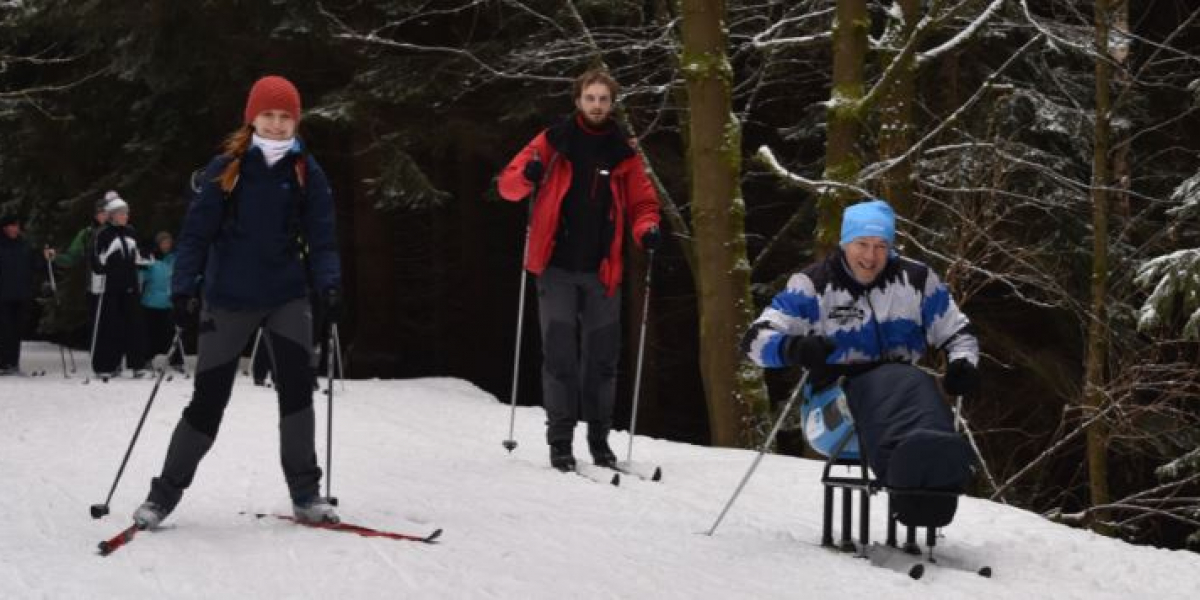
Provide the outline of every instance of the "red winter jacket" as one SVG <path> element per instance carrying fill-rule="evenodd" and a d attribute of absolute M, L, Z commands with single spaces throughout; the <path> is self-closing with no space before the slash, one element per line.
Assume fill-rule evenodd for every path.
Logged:
<path fill-rule="evenodd" d="M 545 130 L 538 135 L 515 156 L 500 174 L 498 185 L 500 195 L 507 200 L 517 202 L 528 196 L 533 186 L 523 175 L 524 165 L 536 156 L 547 166 L 531 215 L 529 246 L 524 268 L 536 275 L 540 275 L 549 263 L 554 247 L 562 202 L 570 186 L 572 174 L 572 163 L 557 151 L 548 134 L 552 130 Z M 635 152 L 613 168 L 610 184 L 613 199 L 610 216 L 615 228 L 608 254 L 601 262 L 598 275 L 610 295 L 614 294 L 621 281 L 622 273 L 622 251 L 627 219 L 636 244 L 640 247 L 642 235 L 651 228 L 659 225 L 659 201 L 639 155 Z"/>

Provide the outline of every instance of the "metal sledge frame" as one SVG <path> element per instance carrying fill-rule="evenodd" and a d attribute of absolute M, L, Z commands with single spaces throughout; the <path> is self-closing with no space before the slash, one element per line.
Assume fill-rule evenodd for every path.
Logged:
<path fill-rule="evenodd" d="M 887 546 L 897 547 L 897 529 L 898 521 L 892 507 L 892 495 L 959 496 L 959 493 L 935 490 L 910 490 L 889 488 L 870 476 L 864 447 L 860 439 L 858 459 L 842 458 L 841 454 L 853 436 L 857 436 L 857 430 L 852 428 L 835 446 L 826 462 L 822 475 L 823 495 L 823 518 L 821 546 L 834 547 L 846 552 L 857 551 L 857 556 L 866 557 L 870 542 L 870 496 L 880 491 L 888 492 Z M 840 539 L 835 547 L 833 535 L 833 509 L 836 488 L 842 490 Z M 917 526 L 906 525 L 906 540 L 902 548 L 907 554 L 918 555 L 922 553 L 916 542 Z M 860 493 L 859 512 L 859 538 L 857 546 L 852 538 L 852 527 L 853 493 L 856 489 Z M 927 548 L 929 562 L 936 562 L 933 553 L 936 543 L 936 527 L 926 527 L 925 544 Z M 858 466 L 858 475 L 835 476 L 831 472 L 834 466 L 842 466 L 852 470 Z"/>

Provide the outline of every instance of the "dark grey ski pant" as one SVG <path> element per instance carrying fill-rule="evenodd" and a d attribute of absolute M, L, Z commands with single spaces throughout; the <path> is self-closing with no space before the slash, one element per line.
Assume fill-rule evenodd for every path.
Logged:
<path fill-rule="evenodd" d="M 312 402 L 312 311 L 307 298 L 300 298 L 276 308 L 241 311 L 229 311 L 207 306 L 200 316 L 198 350 L 194 394 L 172 436 L 161 475 L 153 479 L 148 499 L 171 511 L 192 481 L 199 463 L 213 444 L 230 397 L 242 350 L 260 325 L 264 328 L 264 350 L 270 353 L 276 371 L 274 378 L 280 409 L 279 431 L 283 472 L 293 500 L 306 500 L 318 494 L 322 472 L 317 464 L 315 452 L 315 420 Z"/>
<path fill-rule="evenodd" d="M 611 426 L 615 395 L 620 341 L 620 295 L 607 296 L 605 288 L 595 273 L 572 272 L 550 266 L 537 279 L 538 303 L 542 340 L 543 364 L 542 372 L 543 402 L 547 415 L 547 443 L 572 442 L 574 427 L 580 417 L 605 435 Z"/>

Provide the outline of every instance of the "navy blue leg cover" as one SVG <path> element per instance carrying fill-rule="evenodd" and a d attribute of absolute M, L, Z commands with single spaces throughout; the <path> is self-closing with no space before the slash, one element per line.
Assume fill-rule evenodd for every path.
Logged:
<path fill-rule="evenodd" d="M 847 381 L 844 387 L 869 464 L 879 480 L 893 491 L 893 509 L 902 523 L 917 526 L 943 526 L 952 519 L 957 503 L 956 494 L 961 492 L 971 477 L 973 458 L 967 443 L 954 430 L 953 417 L 932 377 L 914 366 L 903 364 L 886 364 Z M 944 495 L 913 494 L 908 492 L 921 490 L 940 491 Z"/>

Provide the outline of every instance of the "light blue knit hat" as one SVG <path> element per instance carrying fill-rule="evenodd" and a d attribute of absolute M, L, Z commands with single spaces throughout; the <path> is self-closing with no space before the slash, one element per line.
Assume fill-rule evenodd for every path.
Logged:
<path fill-rule="evenodd" d="M 891 206 L 884 200 L 873 199 L 849 206 L 844 210 L 841 228 L 840 245 L 845 245 L 860 237 L 879 237 L 884 239 L 890 246 L 894 245 L 895 231 L 895 215 Z"/>

